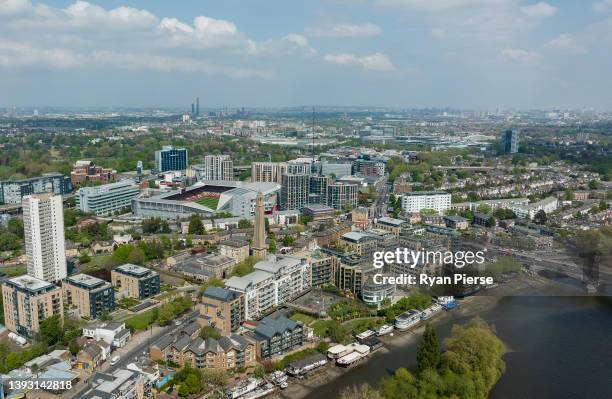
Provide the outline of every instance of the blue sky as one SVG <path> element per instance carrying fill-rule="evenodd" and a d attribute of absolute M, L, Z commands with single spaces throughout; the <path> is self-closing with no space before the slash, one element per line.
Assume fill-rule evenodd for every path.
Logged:
<path fill-rule="evenodd" d="M 612 0 L 559 1 L 489 0 L 289 0 L 89 1 L 60 1 L 0 0 L 0 106 L 189 106 L 192 98 L 199 95 L 203 106 L 247 106 L 346 105 L 410 107 L 455 107 L 467 109 L 528 108 L 591 108 L 611 110 Z"/>

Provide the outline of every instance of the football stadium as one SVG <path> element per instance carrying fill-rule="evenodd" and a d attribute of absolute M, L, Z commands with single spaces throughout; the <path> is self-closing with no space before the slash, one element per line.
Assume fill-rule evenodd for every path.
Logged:
<path fill-rule="evenodd" d="M 201 181 L 187 188 L 160 193 L 147 197 L 141 197 L 133 200 L 132 207 L 135 215 L 142 217 L 160 217 L 166 219 L 186 218 L 193 214 L 199 214 L 205 217 L 220 213 L 230 213 L 234 216 L 241 217 L 248 217 L 253 215 L 256 196 L 259 191 L 264 195 L 265 213 L 271 213 L 279 208 L 277 198 L 281 186 L 276 183 L 261 182 L 221 181 Z"/>

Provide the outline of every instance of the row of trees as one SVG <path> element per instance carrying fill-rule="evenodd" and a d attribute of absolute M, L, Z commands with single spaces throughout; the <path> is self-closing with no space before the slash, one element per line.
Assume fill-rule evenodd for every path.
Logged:
<path fill-rule="evenodd" d="M 486 399 L 489 392 L 505 371 L 505 364 L 502 359 L 505 349 L 503 342 L 495 335 L 493 330 L 483 320 L 476 318 L 463 325 L 454 326 L 450 337 L 444 340 L 445 352 L 441 351 L 434 328 L 428 325 L 417 349 L 417 370 L 411 372 L 404 368 L 397 369 L 393 376 L 382 379 L 378 391 L 366 384 L 350 388 L 342 392 L 341 399 L 455 399 L 459 398 Z"/>

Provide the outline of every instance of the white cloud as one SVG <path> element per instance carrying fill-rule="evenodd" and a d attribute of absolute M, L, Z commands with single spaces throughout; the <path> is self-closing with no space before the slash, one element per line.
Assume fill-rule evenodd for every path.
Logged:
<path fill-rule="evenodd" d="M 379 7 L 393 9 L 404 13 L 407 18 L 419 18 L 429 25 L 433 36 L 440 39 L 453 40 L 462 44 L 475 41 L 484 42 L 510 42 L 517 36 L 537 26 L 545 15 L 553 13 L 557 10 L 544 1 L 533 5 L 521 6 L 520 0 L 378 0 L 374 3 Z"/>
<path fill-rule="evenodd" d="M 343 23 L 335 25 L 315 27 L 307 30 L 308 35 L 316 37 L 352 38 L 372 37 L 380 35 L 381 31 L 380 27 L 372 23 L 356 24 Z"/>
<path fill-rule="evenodd" d="M 611 9 L 612 9 L 612 0 L 604 0 L 593 3 L 592 6 L 593 10 L 597 12 L 605 12 Z"/>
<path fill-rule="evenodd" d="M 557 8 L 545 2 L 539 2 L 539 3 L 521 7 L 521 12 L 526 16 L 530 18 L 543 18 L 550 17 L 556 14 Z"/>
<path fill-rule="evenodd" d="M 540 59 L 540 55 L 536 52 L 521 49 L 513 48 L 507 48 L 502 50 L 501 55 L 505 58 L 519 63 L 525 65 L 531 64 Z"/>
<path fill-rule="evenodd" d="M 395 67 L 388 57 L 381 53 L 377 53 L 360 57 L 352 54 L 348 54 L 329 54 L 325 55 L 324 60 L 328 62 L 340 65 L 359 65 L 365 69 L 383 72 L 395 71 Z"/>
<path fill-rule="evenodd" d="M 12 15 L 21 13 L 29 10 L 32 6 L 29 0 L 0 0 L 0 15 Z"/>
<path fill-rule="evenodd" d="M 262 48 L 268 56 L 275 56 L 299 49 L 302 53 L 315 54 L 316 50 L 309 47 L 307 38 L 299 33 L 257 42 L 250 39 L 231 21 L 201 15 L 194 18 L 191 23 L 171 17 L 159 18 L 148 10 L 129 7 L 106 8 L 82 0 L 78 0 L 63 8 L 50 6 L 43 3 L 32 4 L 27 0 L 0 0 L 0 62 L 0 66 L 7 67 L 33 66 L 39 68 L 77 68 L 102 66 L 106 67 L 166 71 L 189 71 L 223 75 L 238 78 L 246 76 L 270 77 L 270 71 L 257 68 L 236 68 L 232 57 L 254 55 Z M 219 65 L 229 57 L 228 65 Z"/>
<path fill-rule="evenodd" d="M 584 54 L 588 52 L 586 46 L 579 44 L 573 35 L 569 33 L 563 33 L 556 38 L 544 44 L 544 47 L 572 54 Z"/>

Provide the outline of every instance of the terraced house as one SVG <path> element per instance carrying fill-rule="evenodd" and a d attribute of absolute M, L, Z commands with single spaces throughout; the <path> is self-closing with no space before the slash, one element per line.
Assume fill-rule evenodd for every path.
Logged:
<path fill-rule="evenodd" d="M 183 366 L 187 364 L 195 368 L 222 369 L 244 368 L 252 365 L 256 362 L 255 343 L 245 337 L 235 334 L 224 336 L 218 339 L 194 337 L 179 332 L 178 334 L 164 336 L 150 346 L 150 355 L 152 360 L 160 360 L 172 362 Z"/>
<path fill-rule="evenodd" d="M 260 321 L 255 330 L 254 337 L 257 343 L 257 354 L 260 359 L 269 359 L 280 355 L 303 345 L 304 341 L 304 330 L 303 325 L 299 322 L 294 321 L 285 317 L 281 317 L 274 319 L 270 317 L 266 317 Z"/>

